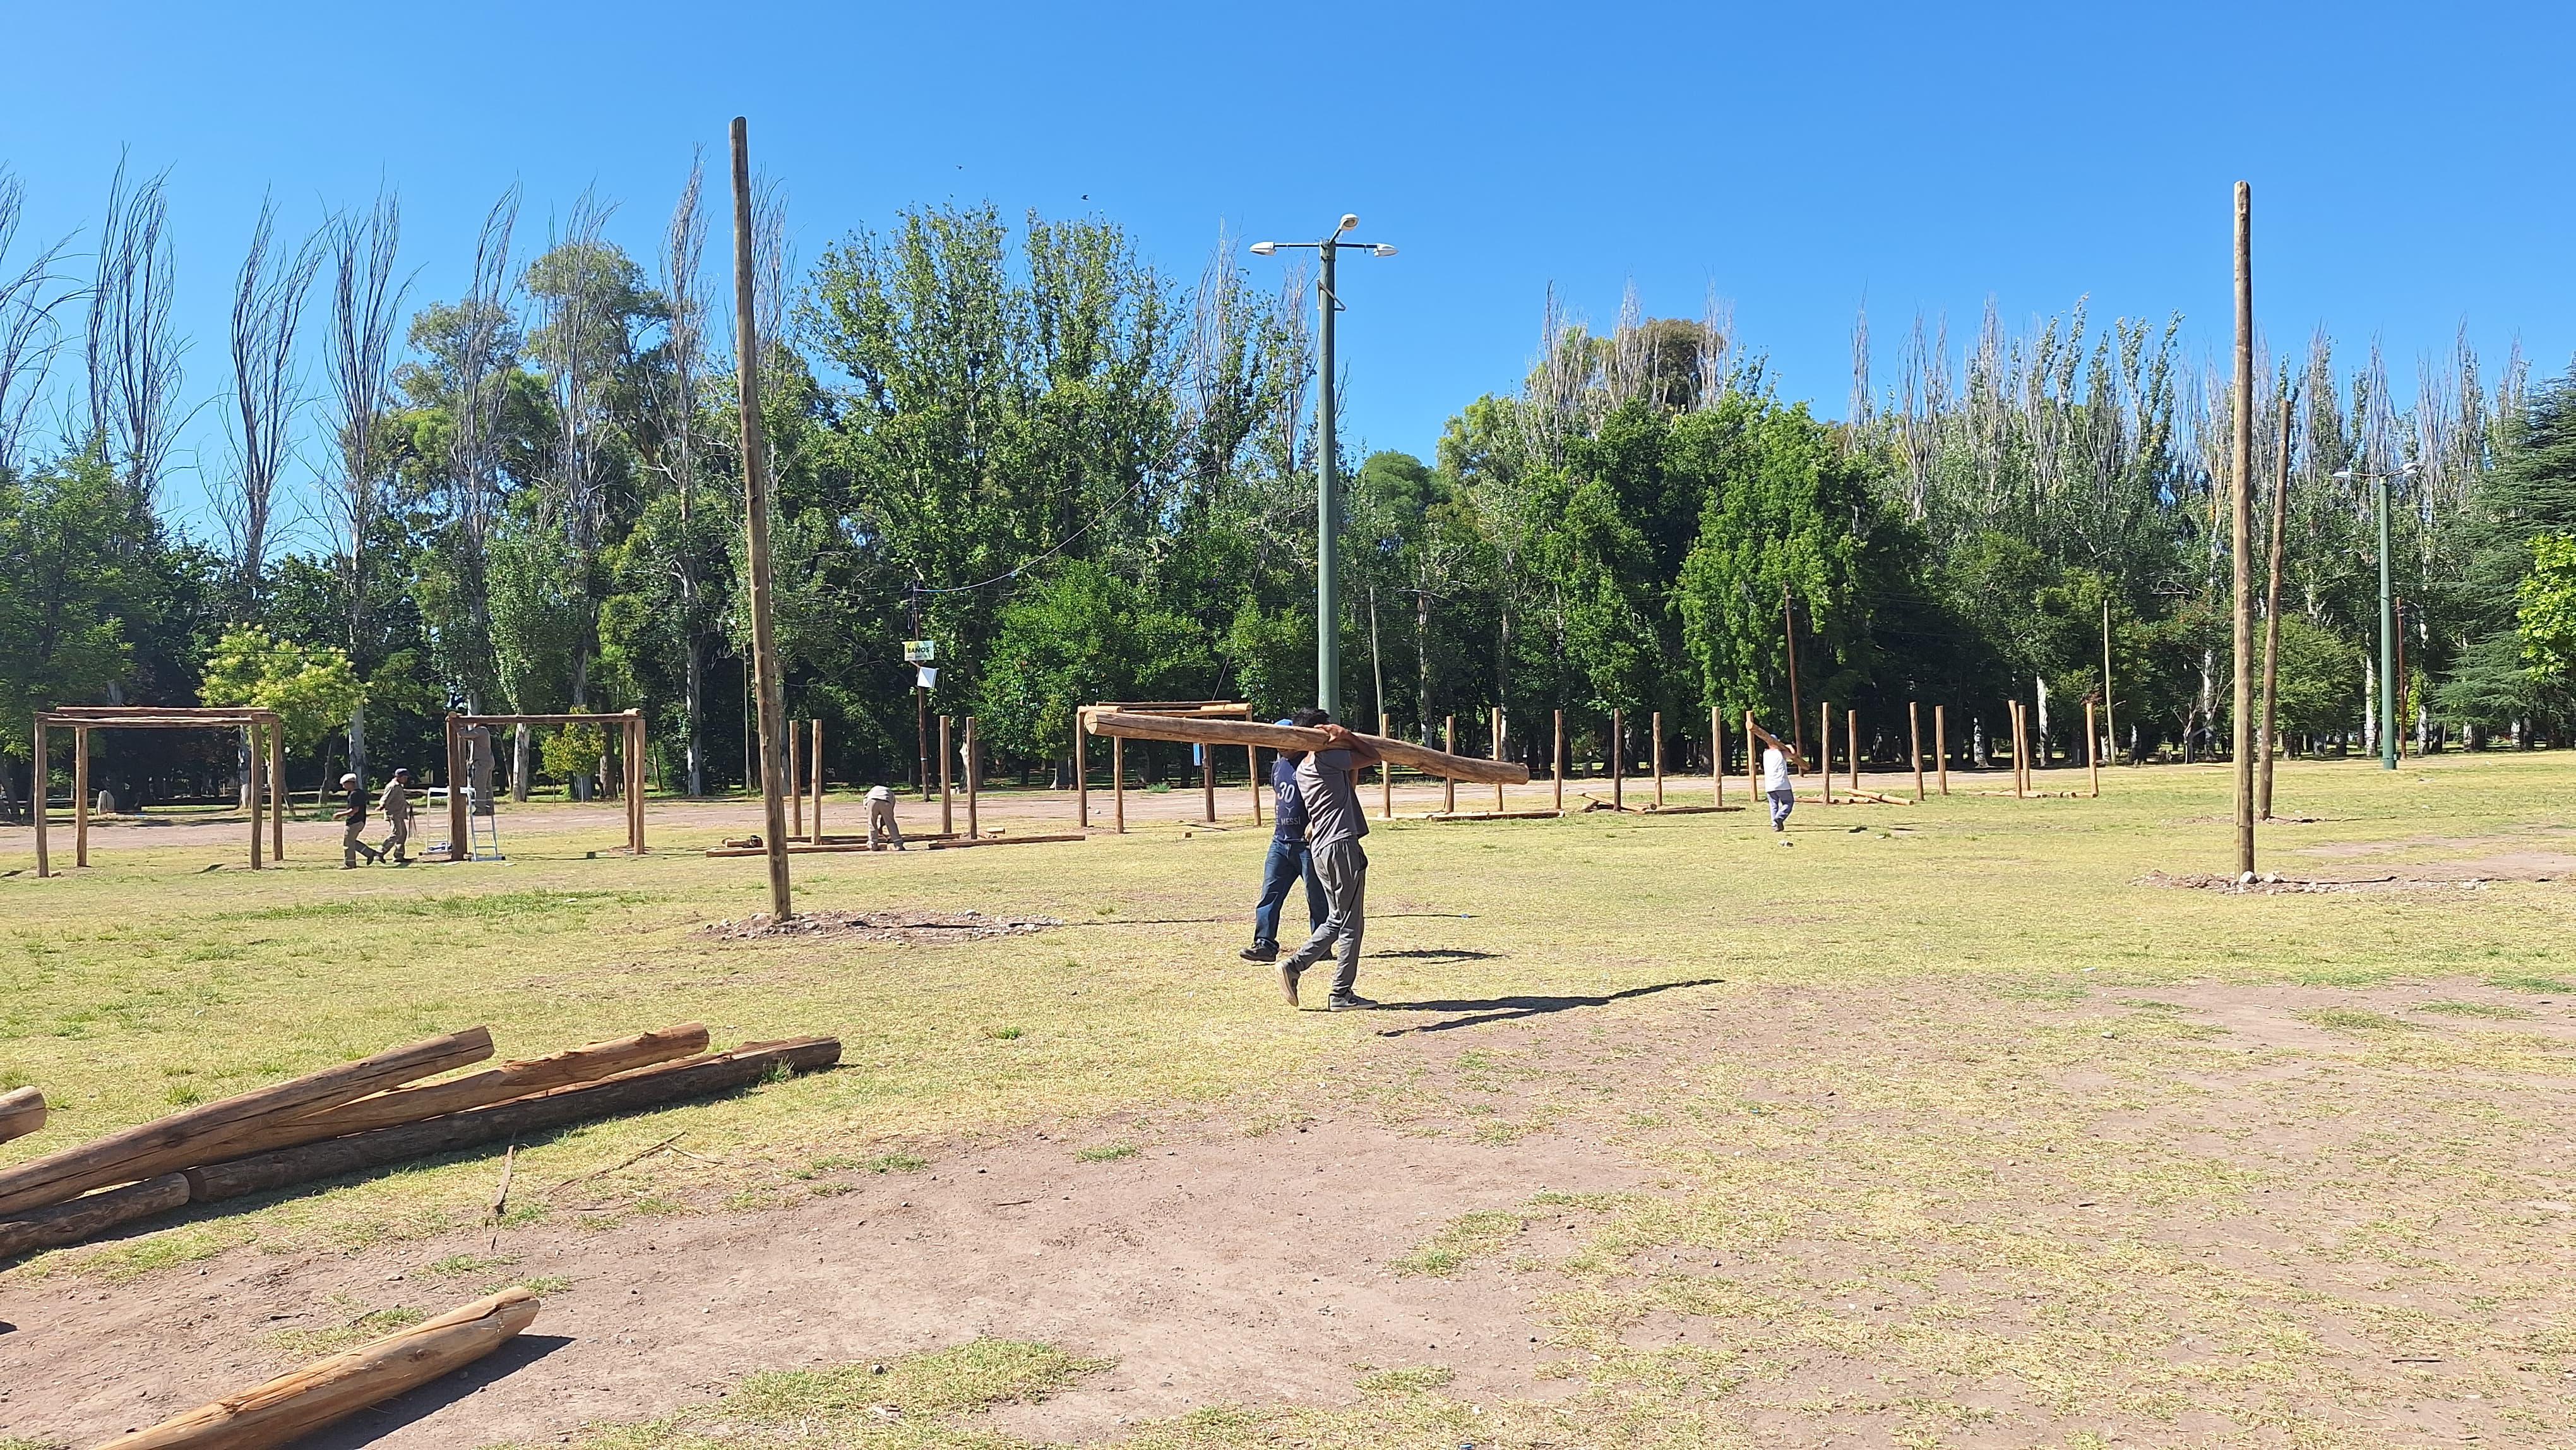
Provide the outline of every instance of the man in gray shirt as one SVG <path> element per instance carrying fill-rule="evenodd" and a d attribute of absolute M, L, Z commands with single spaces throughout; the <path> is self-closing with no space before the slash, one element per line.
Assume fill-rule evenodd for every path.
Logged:
<path fill-rule="evenodd" d="M 1300 975 L 1330 954 L 1336 958 L 1337 968 L 1327 1005 L 1333 1011 L 1377 1006 L 1354 992 L 1364 929 L 1365 878 L 1368 862 L 1359 840 L 1369 831 L 1356 792 L 1357 772 L 1379 762 L 1379 757 L 1321 709 L 1304 709 L 1293 715 L 1295 725 L 1324 729 L 1328 747 L 1308 754 L 1295 770 L 1298 788 L 1308 816 L 1307 834 L 1312 868 L 1326 895 L 1328 914 L 1303 945 L 1279 967 L 1282 990 L 1290 1006 L 1298 1005 Z"/>

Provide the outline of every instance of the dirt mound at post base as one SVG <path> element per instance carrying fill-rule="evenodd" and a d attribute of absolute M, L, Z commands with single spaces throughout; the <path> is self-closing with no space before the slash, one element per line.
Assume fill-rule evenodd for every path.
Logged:
<path fill-rule="evenodd" d="M 703 926 L 698 934 L 733 941 L 798 940 L 826 939 L 907 944 L 931 944 L 1035 933 L 1064 923 L 1052 917 L 996 917 L 973 911 L 955 913 L 895 910 L 869 912 L 821 911 L 802 913 L 781 923 L 765 912 L 738 920 L 720 920 Z"/>

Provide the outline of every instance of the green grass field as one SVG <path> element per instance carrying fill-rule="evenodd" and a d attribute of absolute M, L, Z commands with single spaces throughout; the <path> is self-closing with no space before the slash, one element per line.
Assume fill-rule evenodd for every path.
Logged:
<path fill-rule="evenodd" d="M 2291 877 L 2408 877 L 2367 891 L 2259 896 L 2141 884 L 2148 873 L 2224 872 L 2231 850 L 2223 767 L 2114 771 L 2101 801 L 1959 796 L 1917 807 L 1801 807 L 1785 847 L 1750 814 L 1380 826 L 1372 838 L 1371 995 L 1459 1003 L 1715 983 L 1622 1004 L 1621 1031 L 1566 1026 L 1427 1061 L 1379 1015 L 1288 1012 L 1268 975 L 1233 960 L 1266 833 L 1154 827 L 1072 846 L 794 859 L 802 904 L 1052 915 L 1063 928 L 949 946 L 717 941 L 699 927 L 762 909 L 760 863 L 694 855 L 720 831 L 659 824 L 655 855 L 585 859 L 600 833 L 550 833 L 540 810 L 512 822 L 513 865 L 340 873 L 307 847 L 281 871 L 197 873 L 209 852 L 119 843 L 72 880 L 0 880 L 0 1086 L 41 1085 L 58 1116 L 1 1163 L 418 1036 L 488 1022 L 506 1058 L 694 1018 L 731 1041 L 835 1031 L 846 1043 L 840 1070 L 522 1145 L 517 1172 L 556 1181 L 608 1167 L 678 1132 L 686 1148 L 601 1177 L 614 1217 L 761 1206 L 799 1193 L 818 1167 L 885 1171 L 1039 1122 L 1239 1107 L 1327 1068 L 1386 1120 L 1505 1146 L 1534 1133 L 1594 1133 L 1657 1174 L 1652 1192 L 1532 1201 L 1448 1224 L 1394 1265 L 1407 1275 L 1517 1274 L 1535 1298 L 1570 1399 L 1465 1405 L 1436 1364 L 1373 1367 L 1333 1409 L 1244 1405 L 1134 1430 L 1135 1445 L 2247 1444 L 2576 1443 L 2576 1191 L 2562 1147 L 2576 1023 L 2575 896 L 2563 879 L 2412 886 L 2411 877 L 2548 877 L 2576 847 L 2564 755 L 2283 766 L 2280 808 L 2318 820 L 2266 830 L 2264 867 Z M 1010 1444 L 978 1407 L 1044 1395 L 1097 1369 L 1050 1347 L 988 1341 L 896 1367 L 884 1393 L 785 1365 L 708 1412 L 597 1431 L 606 1446 Z M 491 1194 L 494 1154 L 474 1154 L 30 1261 L 11 1275 L 124 1286 L 216 1254 L 372 1244 L 471 1224 Z"/>

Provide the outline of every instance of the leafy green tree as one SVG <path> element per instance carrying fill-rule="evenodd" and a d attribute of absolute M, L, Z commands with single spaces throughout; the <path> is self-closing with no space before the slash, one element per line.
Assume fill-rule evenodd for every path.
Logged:
<path fill-rule="evenodd" d="M 2531 538 L 2532 566 L 2517 588 L 2516 627 L 2526 665 L 2538 679 L 2567 683 L 2576 672 L 2576 539 L 2564 534 L 2542 533 Z"/>
<path fill-rule="evenodd" d="M 318 747 L 330 733 L 344 727 L 368 695 L 345 651 L 330 645 L 307 646 L 278 639 L 255 625 L 226 630 L 206 659 L 199 697 L 206 703 L 271 710 L 279 716 L 283 741 L 290 750 L 307 751 Z"/>

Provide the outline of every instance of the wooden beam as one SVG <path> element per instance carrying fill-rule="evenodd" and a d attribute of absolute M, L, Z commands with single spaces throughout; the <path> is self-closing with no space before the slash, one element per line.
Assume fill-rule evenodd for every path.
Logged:
<path fill-rule="evenodd" d="M 258 725 L 249 728 L 248 769 L 250 788 L 249 832 L 249 868 L 254 871 L 263 870 L 263 781 L 266 759 Z"/>
<path fill-rule="evenodd" d="M 1946 704 L 1936 704 L 1934 714 L 1936 743 L 1935 756 L 1939 793 L 1945 797 L 1950 794 L 1946 740 Z"/>
<path fill-rule="evenodd" d="M 2085 702 L 2088 770 L 2091 796 L 2098 799 L 2099 793 L 2101 742 L 2095 731 L 2095 703 L 2089 696 Z"/>
<path fill-rule="evenodd" d="M 1820 729 L 1818 769 L 1822 784 L 1822 804 L 1833 805 L 1833 776 L 1831 756 L 1832 722 L 1832 708 L 1830 700 L 1820 701 Z"/>
<path fill-rule="evenodd" d="M 1504 758 L 1505 732 L 1506 719 L 1503 709 L 1499 704 L 1492 708 L 1491 728 L 1492 742 L 1491 757 L 1499 762 Z M 1495 785 L 1495 811 L 1500 812 L 1506 809 L 1505 787 L 1498 781 Z"/>
<path fill-rule="evenodd" d="M 1264 786 L 1259 766 L 1259 747 L 1247 745 L 1248 773 L 1252 821 L 1257 826 L 1262 823 L 1262 799 Z"/>
<path fill-rule="evenodd" d="M 812 800 L 811 839 L 819 841 L 824 833 L 823 806 L 826 777 L 824 761 L 824 722 L 817 716 L 811 722 L 810 768 L 809 772 Z"/>
<path fill-rule="evenodd" d="M 1624 735 L 1622 712 L 1616 708 L 1611 711 L 1607 759 L 1612 789 L 1612 805 L 1614 810 L 1623 809 L 1624 765 L 1623 751 Z"/>
<path fill-rule="evenodd" d="M 1847 737 L 1847 753 L 1850 769 L 1850 788 L 1855 794 L 1860 791 L 1861 760 L 1857 740 L 1857 709 L 1846 711 Z"/>
<path fill-rule="evenodd" d="M 1086 718 L 1077 711 L 1073 724 L 1073 767 L 1077 812 L 1077 826 L 1085 830 L 1089 829 L 1087 788 L 1087 741 L 1090 735 Z"/>
<path fill-rule="evenodd" d="M 1553 711 L 1553 741 L 1551 763 L 1552 805 L 1557 812 L 1563 813 L 1563 787 L 1567 764 L 1567 754 L 1563 710 L 1558 708 Z"/>
<path fill-rule="evenodd" d="M 291 796 L 285 778 L 282 719 L 272 719 L 266 727 L 268 750 L 267 784 L 270 792 L 269 811 L 271 834 L 271 859 L 282 864 L 285 857 L 284 815 Z"/>
<path fill-rule="evenodd" d="M 1724 783 L 1726 774 L 1723 763 L 1724 742 L 1720 708 L 1712 706 L 1709 712 L 1710 748 L 1713 805 L 1720 808 L 1724 806 Z"/>
<path fill-rule="evenodd" d="M 172 1171 L 122 1186 L 67 1199 L 63 1202 L 0 1217 L 0 1262 L 48 1249 L 83 1242 L 108 1230 L 184 1207 L 189 1200 L 189 1185 L 183 1175 Z"/>
<path fill-rule="evenodd" d="M 1196 749 L 1201 764 L 1203 801 L 1203 823 L 1213 825 L 1216 821 L 1214 746 L 1202 745 Z M 968 834 L 972 837 L 971 790 L 970 784 L 970 826 Z M 970 716 L 969 725 L 970 739 L 972 726 Z"/>
<path fill-rule="evenodd" d="M 980 762 L 975 715 L 964 716 L 964 769 L 967 817 L 967 839 L 979 837 L 979 790 Z M 820 801 L 818 781 L 817 811 L 819 820 Z M 817 839 L 821 836 L 818 828 Z"/>
<path fill-rule="evenodd" d="M 313 1362 L 273 1380 L 108 1442 L 101 1450 L 243 1450 L 282 1445 L 483 1358 L 525 1329 L 535 1319 L 541 1303 L 527 1288 L 515 1286 L 347 1351 Z"/>
<path fill-rule="evenodd" d="M 43 1127 L 48 1117 L 47 1105 L 40 1090 L 31 1085 L 0 1093 L 0 1142 L 27 1135 Z"/>
<path fill-rule="evenodd" d="M 86 725 L 74 728 L 73 793 L 74 797 L 75 867 L 84 869 L 89 865 L 88 852 L 89 799 L 88 790 L 90 745 Z M 257 859 L 257 837 L 256 792 L 257 766 L 255 759 L 249 766 L 253 795 L 254 866 Z"/>
<path fill-rule="evenodd" d="M 1917 701 L 1908 700 L 1909 751 L 1915 786 L 1915 800 L 1920 804 L 1925 798 L 1924 779 L 1920 735 L 1920 719 Z"/>
<path fill-rule="evenodd" d="M 1329 739 L 1320 729 L 1278 726 L 1249 721 L 1150 716 L 1109 712 L 1092 716 L 1092 730 L 1119 740 L 1130 738 L 1222 744 L 1257 744 L 1276 749 L 1309 752 L 1328 747 Z M 1526 784 L 1528 776 L 1526 767 L 1513 762 L 1457 756 L 1386 736 L 1360 735 L 1358 739 L 1386 760 L 1429 774 L 1474 783 Z"/>
<path fill-rule="evenodd" d="M 805 837 L 805 785 L 803 732 L 800 721 L 787 721 L 786 738 L 788 788 L 790 792 L 789 817 L 790 839 Z"/>
<path fill-rule="evenodd" d="M 470 860 L 470 802 L 467 796 L 467 778 L 466 755 L 460 715 L 452 712 L 446 716 L 445 730 L 449 831 L 447 860 L 452 864 Z"/>
<path fill-rule="evenodd" d="M 1650 720 L 1651 763 L 1654 808 L 1660 809 L 1665 805 L 1662 730 L 1662 711 L 1653 711 Z"/>
<path fill-rule="evenodd" d="M 1115 833 L 1125 834 L 1124 811 L 1124 773 L 1123 758 L 1124 736 L 1113 735 L 1112 758 L 1113 814 L 1113 826 Z M 1098 718 L 1094 719 L 1093 729 L 1098 730 Z M 1149 719 L 1153 717 L 1130 717 Z"/>
<path fill-rule="evenodd" d="M 1455 755 L 1455 714 L 1444 716 L 1443 751 Z M 1443 813 L 1455 813 L 1455 777 L 1443 777 Z"/>
<path fill-rule="evenodd" d="M 954 833 L 952 766 L 952 717 L 943 713 L 938 717 L 939 781 L 942 834 Z"/>
<path fill-rule="evenodd" d="M 1381 820 L 1393 820 L 1392 801 L 1392 763 L 1382 759 L 1378 767 L 1378 778 L 1381 789 Z M 1391 716 L 1384 712 L 1380 712 L 1380 737 L 1392 736 Z"/>

